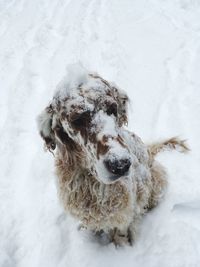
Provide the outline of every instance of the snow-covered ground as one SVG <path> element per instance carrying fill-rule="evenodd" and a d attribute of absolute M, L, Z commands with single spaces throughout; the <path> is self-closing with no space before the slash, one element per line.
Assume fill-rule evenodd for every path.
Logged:
<path fill-rule="evenodd" d="M 200 0 L 120 0 L 116 1 L 98 0 L 0 0 L 0 267 L 100 267 L 104 266 L 123 267 L 191 267 L 200 266 Z M 66 65 L 80 60 L 89 70 L 96 71 L 107 79 L 115 82 L 129 94 L 131 101 L 129 128 L 140 136 L 147 142 L 177 135 L 188 139 L 192 152 L 188 155 L 183 155 L 176 152 L 164 153 L 158 159 L 168 168 L 169 178 L 169 188 L 163 203 L 143 219 L 139 237 L 134 247 L 115 248 L 112 244 L 104 247 L 97 243 L 85 232 L 77 231 L 76 221 L 66 216 L 57 198 L 56 181 L 54 174 L 54 159 L 50 153 L 44 153 L 42 146 L 43 143 L 37 132 L 35 118 L 52 97 L 56 85 L 65 73 Z"/>

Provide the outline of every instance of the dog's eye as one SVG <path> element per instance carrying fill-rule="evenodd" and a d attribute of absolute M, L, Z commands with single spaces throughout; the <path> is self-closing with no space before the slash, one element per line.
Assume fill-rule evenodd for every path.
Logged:
<path fill-rule="evenodd" d="M 86 111 L 80 114 L 75 114 L 72 119 L 71 122 L 72 126 L 76 128 L 80 128 L 87 127 L 90 122 L 91 118 L 90 113 L 90 111 Z"/>
<path fill-rule="evenodd" d="M 108 106 L 106 111 L 108 115 L 112 115 L 113 114 L 115 116 L 117 116 L 117 103 L 113 102 L 115 103 L 112 103 Z"/>

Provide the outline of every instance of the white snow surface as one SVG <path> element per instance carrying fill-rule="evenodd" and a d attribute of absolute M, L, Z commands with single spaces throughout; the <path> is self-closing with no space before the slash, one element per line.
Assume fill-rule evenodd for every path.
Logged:
<path fill-rule="evenodd" d="M 200 0 L 122 0 L 117 1 L 95 0 L 0 0 L 0 148 L 0 267 L 65 267 L 98 267 L 102 266 L 129 267 L 195 267 L 200 265 L 200 122 Z M 77 231 L 77 222 L 64 212 L 58 200 L 56 186 L 56 177 L 54 173 L 54 157 L 49 153 L 44 153 L 42 146 L 43 142 L 37 132 L 36 117 L 52 98 L 56 85 L 65 74 L 67 65 L 76 62 L 81 62 L 87 69 L 97 72 L 105 78 L 114 82 L 128 93 L 131 101 L 131 111 L 129 115 L 129 128 L 137 134 L 147 143 L 176 135 L 187 138 L 192 151 L 187 156 L 174 152 L 165 152 L 157 158 L 167 168 L 169 185 L 164 201 L 155 209 L 143 218 L 139 235 L 133 247 L 115 248 L 112 243 L 104 247 L 98 243 L 86 231 Z"/>

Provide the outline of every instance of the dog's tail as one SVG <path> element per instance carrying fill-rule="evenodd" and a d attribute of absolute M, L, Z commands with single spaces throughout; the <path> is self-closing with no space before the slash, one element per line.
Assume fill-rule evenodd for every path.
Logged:
<path fill-rule="evenodd" d="M 182 153 L 186 153 L 190 151 L 190 150 L 187 144 L 186 140 L 182 140 L 177 137 L 172 137 L 174 138 L 171 138 L 162 142 L 159 142 L 148 145 L 148 149 L 151 156 L 153 157 L 157 155 L 160 152 L 172 150 L 176 150 Z"/>

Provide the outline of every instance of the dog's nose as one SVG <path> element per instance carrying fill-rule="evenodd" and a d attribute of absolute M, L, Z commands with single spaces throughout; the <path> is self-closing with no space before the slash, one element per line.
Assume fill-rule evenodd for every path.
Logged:
<path fill-rule="evenodd" d="M 121 176 L 127 173 L 131 165 L 131 163 L 130 159 L 116 159 L 112 160 L 108 159 L 104 161 L 104 163 L 108 171 L 115 175 L 119 176 L 119 175 Z"/>

